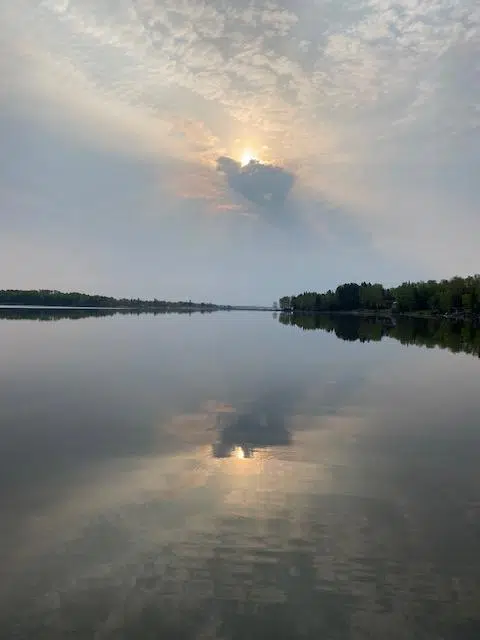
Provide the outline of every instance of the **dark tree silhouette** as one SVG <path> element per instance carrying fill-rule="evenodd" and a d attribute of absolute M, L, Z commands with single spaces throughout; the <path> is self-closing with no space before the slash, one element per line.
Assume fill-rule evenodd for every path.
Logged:
<path fill-rule="evenodd" d="M 364 282 L 360 284 L 350 283 L 339 285 L 335 291 L 330 290 L 324 293 L 312 292 L 305 292 L 298 295 L 281 297 L 279 304 L 281 309 L 301 312 L 350 311 L 361 309 L 378 311 L 385 310 L 402 313 L 427 312 L 432 315 L 438 314 L 465 315 L 480 315 L 480 274 L 463 278 L 457 276 L 449 280 L 433 281 L 405 282 L 398 287 L 386 288 L 379 284 L 373 284 Z"/>

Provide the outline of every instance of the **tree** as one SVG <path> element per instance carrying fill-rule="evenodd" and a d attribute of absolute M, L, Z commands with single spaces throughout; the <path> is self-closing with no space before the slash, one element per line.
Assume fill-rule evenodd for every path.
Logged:
<path fill-rule="evenodd" d="M 343 310 L 354 310 L 360 308 L 360 286 L 355 283 L 349 283 L 338 286 L 335 293 L 338 305 L 339 308 Z"/>
<path fill-rule="evenodd" d="M 291 297 L 289 296 L 283 296 L 285 297 L 280 298 L 279 303 L 280 309 L 285 310 L 287 310 L 291 308 Z"/>
<path fill-rule="evenodd" d="M 405 282 L 396 287 L 385 289 L 380 283 L 347 283 L 339 285 L 335 291 L 330 290 L 323 293 L 309 291 L 290 297 L 280 298 L 280 308 L 302 312 L 347 311 L 362 309 L 374 310 L 395 308 L 398 312 L 412 312 L 425 311 L 431 314 L 458 312 L 473 314 L 480 314 L 480 274 L 466 278 L 454 277 L 449 280 L 433 281 Z"/>

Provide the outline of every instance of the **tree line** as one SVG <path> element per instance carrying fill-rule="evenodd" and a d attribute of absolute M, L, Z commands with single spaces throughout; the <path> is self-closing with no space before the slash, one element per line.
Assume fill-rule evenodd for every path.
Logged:
<path fill-rule="evenodd" d="M 314 292 L 305 292 L 298 295 L 282 297 L 279 301 L 280 309 L 284 311 L 304 312 L 347 311 L 365 310 L 376 311 L 387 310 L 400 313 L 423 312 L 434 314 L 480 314 L 480 274 L 463 278 L 458 276 L 438 281 L 433 280 L 414 282 L 405 282 L 396 287 L 386 288 L 380 283 L 347 283 L 339 285 L 336 289 L 322 293 Z"/>
<path fill-rule="evenodd" d="M 480 328 L 471 323 L 459 322 L 452 322 L 443 318 L 415 318 L 401 317 L 397 318 L 379 317 L 365 317 L 352 315 L 330 314 L 294 314 L 280 313 L 279 320 L 282 324 L 295 326 L 305 330 L 321 330 L 334 333 L 338 338 L 347 341 L 358 341 L 363 342 L 380 341 L 385 337 L 393 338 L 405 345 L 415 345 L 430 348 L 438 347 L 457 353 L 466 353 L 480 357 Z"/>
<path fill-rule="evenodd" d="M 76 292 L 63 292 L 55 290 L 0 290 L 0 305 L 41 306 L 80 307 L 115 308 L 150 309 L 185 309 L 212 310 L 229 307 L 222 307 L 209 303 L 195 303 L 191 301 L 178 301 L 174 302 L 156 299 L 148 300 L 125 298 L 117 298 L 100 295 L 92 295 Z"/>

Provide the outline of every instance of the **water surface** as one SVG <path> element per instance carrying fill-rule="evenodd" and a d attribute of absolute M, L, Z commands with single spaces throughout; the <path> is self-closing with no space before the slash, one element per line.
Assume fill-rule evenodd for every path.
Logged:
<path fill-rule="evenodd" d="M 4 313 L 0 321 L 0 431 L 0 531 L 2 579 L 0 583 L 0 638 L 189 639 L 457 639 L 480 638 L 480 370 L 475 331 L 444 341 L 458 329 L 415 328 L 415 340 L 404 340 L 406 328 L 359 328 L 358 321 L 307 331 L 263 313 L 218 313 L 206 315 L 120 315 Z M 428 349 L 408 343 L 447 347 Z"/>

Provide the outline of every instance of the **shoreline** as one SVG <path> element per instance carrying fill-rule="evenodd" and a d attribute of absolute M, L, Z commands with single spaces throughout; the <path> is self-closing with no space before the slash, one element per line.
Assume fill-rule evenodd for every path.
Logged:
<path fill-rule="evenodd" d="M 387 310 L 379 310 L 360 309 L 356 310 L 316 311 L 311 310 L 299 311 L 292 310 L 279 312 L 295 315 L 344 315 L 360 317 L 386 318 L 392 320 L 399 318 L 410 318 L 417 319 L 458 321 L 469 323 L 480 323 L 480 315 L 476 314 L 448 314 L 434 313 L 427 311 L 405 312 L 394 312 Z"/>

